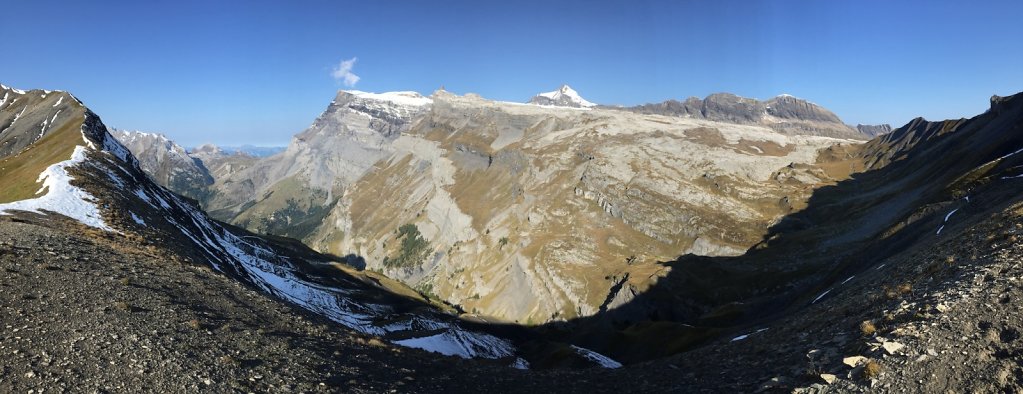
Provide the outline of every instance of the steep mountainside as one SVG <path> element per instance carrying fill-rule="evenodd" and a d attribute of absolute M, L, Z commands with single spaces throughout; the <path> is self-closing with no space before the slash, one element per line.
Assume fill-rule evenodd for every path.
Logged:
<path fill-rule="evenodd" d="M 152 242 L 176 260 L 201 264 L 246 285 L 359 333 L 382 337 L 399 345 L 469 358 L 477 357 L 497 360 L 506 365 L 527 366 L 529 360 L 547 365 L 542 352 L 552 348 L 568 348 L 567 344 L 535 344 L 527 333 L 514 334 L 515 340 L 504 339 L 482 331 L 477 325 L 459 320 L 449 308 L 430 305 L 413 291 L 377 275 L 346 269 L 329 257 L 312 252 L 288 240 L 261 237 L 211 220 L 194 203 L 164 189 L 145 175 L 136 159 L 109 134 L 99 118 L 76 100 L 70 99 L 67 107 L 60 109 L 40 100 L 43 91 L 29 91 L 22 96 L 36 96 L 35 104 L 20 112 L 34 114 L 67 110 L 80 115 L 54 127 L 61 132 L 48 135 L 18 152 L 1 157 L 4 169 L 40 168 L 38 177 L 8 178 L 10 171 L 0 177 L 5 185 L 40 180 L 36 193 L 25 196 L 11 194 L 16 201 L 0 204 L 0 215 L 24 215 L 57 213 L 127 242 Z M 596 360 L 608 366 L 618 365 L 612 361 L 581 349 L 554 364 L 592 364 Z M 6 128 L 4 137 L 24 137 L 7 133 L 34 133 L 38 131 Z M 43 149 L 68 153 L 64 155 L 42 156 Z M 520 350 L 517 341 L 526 341 L 528 350 Z M 66 93 L 56 94 L 70 98 Z"/>
<path fill-rule="evenodd" d="M 324 113 L 319 116 L 307 130 L 295 136 L 284 152 L 256 162 L 251 166 L 216 180 L 215 195 L 208 200 L 206 208 L 213 216 L 242 226 L 255 231 L 304 238 L 319 225 L 323 218 L 340 197 L 347 185 L 362 176 L 374 163 L 391 153 L 390 143 L 422 112 L 429 108 L 431 100 L 413 92 L 399 92 L 380 94 L 353 91 L 340 92 Z"/>
<path fill-rule="evenodd" d="M 859 124 L 855 127 L 858 131 L 868 137 L 872 138 L 889 133 L 893 130 L 889 124 L 871 125 L 867 125 Z"/>
<path fill-rule="evenodd" d="M 213 183 L 213 179 L 208 169 L 201 160 L 191 157 L 185 149 L 161 134 L 111 129 L 110 134 L 131 151 L 134 156 L 138 158 L 141 168 L 159 184 L 185 196 L 201 201 L 207 196 L 207 187 Z"/>
<path fill-rule="evenodd" d="M 626 108 L 626 110 L 647 114 L 652 114 L 719 121 L 742 124 L 751 124 L 764 126 L 788 135 L 809 135 L 856 139 L 866 139 L 870 137 L 845 124 L 832 112 L 811 102 L 788 95 L 782 95 L 763 101 L 738 96 L 726 93 L 717 93 L 702 99 L 691 97 L 684 101 L 670 100 L 655 104 L 648 104 Z"/>
<path fill-rule="evenodd" d="M 784 135 L 765 127 L 669 116 L 646 115 L 614 109 L 568 108 L 496 102 L 469 95 L 462 97 L 440 91 L 429 98 L 410 93 L 342 92 L 308 130 L 296 136 L 287 151 L 215 181 L 215 195 L 205 205 L 212 215 L 252 230 L 299 238 L 321 251 L 352 258 L 353 263 L 384 272 L 426 293 L 486 317 L 536 323 L 593 314 L 606 304 L 609 292 L 627 282 L 643 288 L 664 273 L 655 263 L 683 254 L 736 255 L 758 242 L 771 224 L 780 217 L 802 207 L 813 188 L 832 183 L 856 169 L 847 152 L 856 141 L 801 135 Z"/>
<path fill-rule="evenodd" d="M 581 319 L 562 326 L 552 325 L 552 330 L 626 362 L 681 351 L 721 333 L 748 333 L 793 319 L 806 319 L 815 304 L 834 298 L 846 299 L 867 297 L 897 298 L 900 286 L 931 286 L 929 277 L 940 265 L 927 267 L 941 258 L 932 256 L 922 261 L 913 257 L 950 243 L 949 248 L 965 235 L 962 231 L 1021 202 L 1017 179 L 1023 162 L 1023 94 L 992 103 L 992 110 L 971 119 L 935 122 L 919 119 L 859 147 L 857 155 L 869 169 L 835 185 L 816 189 L 804 210 L 789 215 L 772 227 L 762 242 L 740 257 L 707 257 L 687 255 L 664 265 L 669 272 L 651 288 L 622 287 L 612 298 L 622 300 L 619 306 L 590 319 Z M 850 315 L 881 319 L 879 311 L 869 311 L 869 305 L 858 305 Z M 978 245 L 970 262 L 989 255 L 990 250 Z M 1014 226 L 997 225 L 1009 233 L 995 233 L 992 237 L 1006 237 L 1018 231 Z M 668 344 L 648 338 L 665 336 L 675 338 Z M 885 277 L 898 264 L 899 275 Z M 876 284 L 864 285 L 860 277 L 867 277 Z M 1004 213 L 1016 221 L 1016 213 Z"/>
<path fill-rule="evenodd" d="M 73 147 L 57 142 L 75 135 L 79 132 L 85 112 L 74 97 L 67 93 L 36 90 L 28 92 L 0 85 L 0 149 L 0 179 L 5 179 L 4 187 L 0 189 L 0 203 L 13 201 L 34 196 L 40 187 L 36 182 L 42 172 L 52 163 L 67 159 L 73 153 Z M 20 156 L 20 160 L 13 160 L 14 155 Z"/>

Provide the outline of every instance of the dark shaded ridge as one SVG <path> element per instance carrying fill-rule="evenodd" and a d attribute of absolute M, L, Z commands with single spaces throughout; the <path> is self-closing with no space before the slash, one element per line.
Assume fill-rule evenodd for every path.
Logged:
<path fill-rule="evenodd" d="M 917 119 L 864 145 L 860 154 L 864 161 L 872 164 L 871 169 L 840 183 L 815 190 L 806 209 L 783 218 L 769 230 L 763 241 L 739 257 L 707 257 L 688 255 L 664 264 L 672 268 L 669 274 L 625 305 L 574 321 L 549 323 L 538 329 L 551 338 L 580 344 L 629 364 L 689 350 L 723 334 L 754 330 L 797 313 L 815 301 L 826 300 L 829 291 L 845 280 L 914 245 L 926 245 L 941 241 L 935 234 L 949 210 L 960 208 L 959 219 L 1022 198 L 1016 193 L 992 192 L 988 185 L 1004 176 L 1023 172 L 1023 154 L 1001 158 L 1023 148 L 1023 93 L 1001 100 L 994 109 L 971 119 L 935 122 Z M 970 205 L 965 205 L 965 196 L 972 196 Z"/>

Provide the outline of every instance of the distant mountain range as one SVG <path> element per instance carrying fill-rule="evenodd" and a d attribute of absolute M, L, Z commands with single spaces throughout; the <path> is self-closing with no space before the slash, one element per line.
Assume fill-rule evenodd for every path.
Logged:
<path fill-rule="evenodd" d="M 261 158 L 271 156 L 283 151 L 287 148 L 283 146 L 265 146 L 243 145 L 237 146 L 215 146 L 216 148 L 228 153 L 239 153 Z M 210 148 L 210 144 L 203 144 L 189 149 L 189 153 L 196 150 L 207 150 Z"/>

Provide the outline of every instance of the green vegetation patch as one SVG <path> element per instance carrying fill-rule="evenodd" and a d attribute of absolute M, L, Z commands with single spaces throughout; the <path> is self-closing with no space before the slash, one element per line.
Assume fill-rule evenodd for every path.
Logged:
<path fill-rule="evenodd" d="M 429 241 L 423 238 L 416 225 L 411 223 L 400 226 L 397 230 L 398 232 L 397 238 L 401 240 L 400 250 L 397 257 L 393 258 L 385 257 L 383 263 L 386 267 L 401 267 L 399 268 L 414 267 L 420 265 L 430 252 L 429 247 Z"/>

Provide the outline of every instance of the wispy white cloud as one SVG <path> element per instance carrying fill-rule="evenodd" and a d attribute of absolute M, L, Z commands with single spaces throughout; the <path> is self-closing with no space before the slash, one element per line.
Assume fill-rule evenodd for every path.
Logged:
<path fill-rule="evenodd" d="M 352 70 L 357 60 L 357 56 L 347 60 L 343 60 L 335 67 L 331 73 L 332 76 L 336 81 L 341 82 L 348 87 L 353 87 L 360 79 L 360 77 L 352 72 Z"/>

